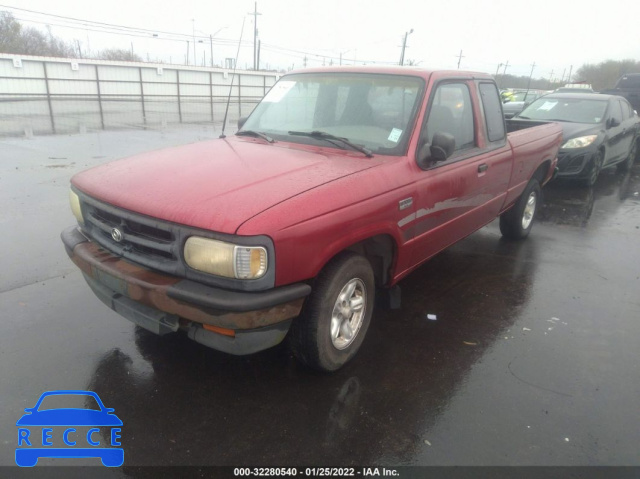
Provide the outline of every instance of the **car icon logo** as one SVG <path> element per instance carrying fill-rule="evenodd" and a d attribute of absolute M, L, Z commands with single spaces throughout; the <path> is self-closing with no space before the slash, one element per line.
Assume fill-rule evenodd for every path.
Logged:
<path fill-rule="evenodd" d="M 25 409 L 26 414 L 17 421 L 18 431 L 18 445 L 15 452 L 15 463 L 21 467 L 34 467 L 40 458 L 100 458 L 105 467 L 120 467 L 124 461 L 124 451 L 120 442 L 122 421 L 114 414 L 114 408 L 106 408 L 97 394 L 91 391 L 73 390 L 48 391 L 42 394 L 34 407 Z M 65 399 L 70 396 L 85 396 L 85 403 L 97 404 L 98 409 L 75 408 L 60 408 L 46 409 L 41 405 L 44 399 L 63 395 Z"/>
<path fill-rule="evenodd" d="M 114 241 L 118 242 L 118 243 L 122 241 L 123 237 L 123 235 L 121 231 L 117 228 L 112 228 L 111 232 L 111 236 Z"/>

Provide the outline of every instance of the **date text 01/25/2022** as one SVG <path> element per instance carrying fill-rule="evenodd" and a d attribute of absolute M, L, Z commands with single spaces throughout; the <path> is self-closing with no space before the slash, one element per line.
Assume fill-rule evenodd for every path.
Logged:
<path fill-rule="evenodd" d="M 396 477 L 400 475 L 397 470 L 392 468 L 381 468 L 375 467 L 369 468 L 365 467 L 361 468 L 357 468 L 349 467 L 345 468 L 333 467 L 308 467 L 304 469 L 290 468 L 234 468 L 233 474 L 237 477 L 286 476 L 297 476 L 297 475 L 309 477 L 354 477 L 358 476 L 369 477 Z"/>

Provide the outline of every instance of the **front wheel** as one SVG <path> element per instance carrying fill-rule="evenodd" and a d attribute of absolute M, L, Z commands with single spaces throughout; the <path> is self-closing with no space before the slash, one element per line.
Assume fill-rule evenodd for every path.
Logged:
<path fill-rule="evenodd" d="M 290 345 L 296 358 L 311 368 L 323 371 L 336 371 L 354 357 L 363 341 L 370 323 L 374 302 L 375 283 L 372 268 L 368 260 L 364 257 L 351 252 L 345 252 L 334 259 L 324 268 L 318 277 L 311 296 L 307 299 L 301 315 L 294 320 L 290 332 Z"/>
<path fill-rule="evenodd" d="M 594 186 L 597 180 L 603 165 L 604 159 L 604 155 L 602 151 L 598 151 L 594 156 L 592 161 L 591 168 L 589 175 L 585 181 L 586 186 Z"/>
<path fill-rule="evenodd" d="M 520 240 L 526 238 L 529 234 L 531 230 L 536 212 L 541 199 L 541 190 L 539 182 L 535 179 L 530 180 L 522 194 L 514 206 L 509 210 L 500 216 L 500 230 L 503 236 L 510 239 Z"/>

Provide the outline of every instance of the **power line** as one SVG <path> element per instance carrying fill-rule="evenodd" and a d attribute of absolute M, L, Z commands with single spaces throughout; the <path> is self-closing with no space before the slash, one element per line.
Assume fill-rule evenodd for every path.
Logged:
<path fill-rule="evenodd" d="M 29 23 L 34 23 L 44 25 L 55 26 L 61 28 L 66 28 L 113 35 L 120 35 L 140 38 L 182 42 L 191 40 L 192 35 L 185 35 L 186 39 L 172 38 L 163 37 L 156 35 L 151 36 L 133 33 L 121 32 L 116 32 L 105 30 L 99 30 L 82 26 L 74 26 L 51 22 L 32 20 L 27 18 L 15 17 L 18 20 Z M 213 39 L 213 43 L 220 45 L 233 45 L 238 43 L 229 39 L 221 39 Z M 195 38 L 204 40 L 205 39 L 209 40 L 209 37 L 200 36 L 196 35 Z M 246 42 L 243 42 L 245 46 L 251 45 Z"/>
<path fill-rule="evenodd" d="M 232 46 L 237 45 L 237 40 L 220 38 L 212 39 L 208 36 L 197 35 L 127 26 L 63 16 L 32 10 L 0 4 L 1 7 L 46 17 L 58 18 L 63 23 L 20 17 L 15 18 L 20 21 L 30 23 L 53 26 L 90 32 L 150 39 L 179 42 L 190 41 L 194 38 L 198 40 L 207 40 L 211 43 L 222 46 Z M 339 61 L 339 56 L 330 55 L 308 51 L 292 49 L 272 44 L 261 42 L 261 48 L 271 52 L 294 57 L 302 58 L 306 55 L 318 58 L 322 60 L 330 60 Z M 390 61 L 368 60 L 360 59 L 357 63 L 392 65 L 397 63 Z M 252 45 L 247 41 L 242 41 L 242 47 L 248 47 Z M 167 35 L 179 38 L 162 37 L 158 35 Z M 346 61 L 357 61 L 344 59 Z"/>
<path fill-rule="evenodd" d="M 49 17 L 57 18 L 82 24 L 82 25 L 91 24 L 95 26 L 100 26 L 101 28 L 108 27 L 113 29 L 126 30 L 131 30 L 137 32 L 157 33 L 186 37 L 190 38 L 191 35 L 182 33 L 153 30 L 136 27 L 129 27 L 129 26 L 113 24 L 69 17 L 43 12 L 5 5 L 0 4 L 0 7 L 16 10 Z"/>

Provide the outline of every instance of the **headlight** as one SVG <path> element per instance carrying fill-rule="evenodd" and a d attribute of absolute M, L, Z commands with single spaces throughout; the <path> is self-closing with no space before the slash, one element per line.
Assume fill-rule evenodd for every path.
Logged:
<path fill-rule="evenodd" d="M 185 242 L 184 254 L 186 263 L 192 268 L 203 272 L 225 277 L 241 279 L 258 279 L 266 273 L 267 267 L 267 252 L 264 247 L 246 246 L 240 246 L 216 240 L 193 236 Z"/>
<path fill-rule="evenodd" d="M 566 141 L 561 147 L 563 149 L 582 148 L 591 145 L 596 139 L 598 135 L 589 135 L 585 136 L 576 138 Z"/>
<path fill-rule="evenodd" d="M 83 218 L 80 204 L 80 200 L 77 194 L 71 189 L 69 194 L 70 206 L 73 214 L 79 223 L 85 223 Z"/>

